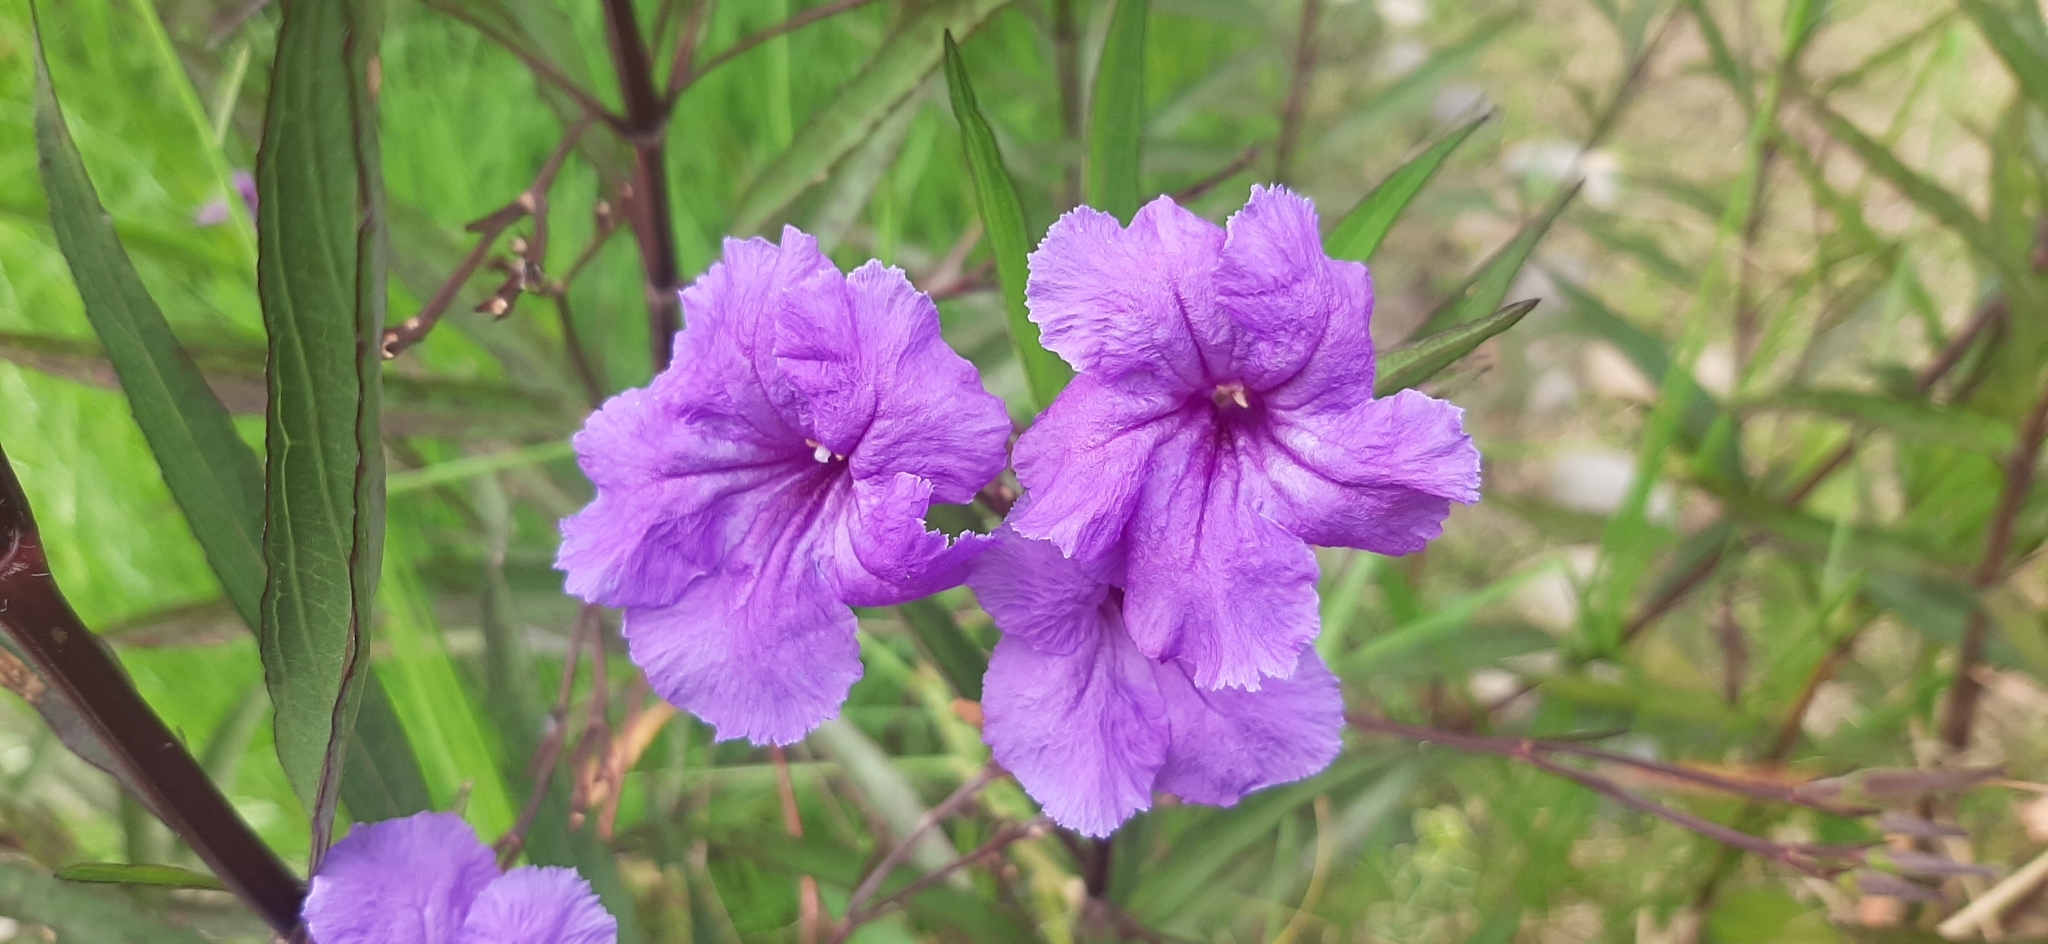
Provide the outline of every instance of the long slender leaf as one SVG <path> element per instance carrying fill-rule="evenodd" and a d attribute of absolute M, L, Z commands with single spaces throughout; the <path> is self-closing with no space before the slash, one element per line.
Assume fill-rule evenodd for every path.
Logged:
<path fill-rule="evenodd" d="M 205 944 L 207 939 L 193 930 L 162 921 L 112 890 L 91 888 L 69 883 L 27 862 L 9 859 L 0 861 L 0 914 L 54 930 L 58 940 L 80 944 Z"/>
<path fill-rule="evenodd" d="M 751 184 L 735 215 L 733 232 L 756 233 L 811 187 L 827 178 L 828 171 L 869 137 L 903 99 L 908 96 L 941 63 L 943 34 L 967 35 L 1010 0 L 944 0 L 924 6 L 880 48 L 866 66 L 808 120 L 802 123 L 791 143 Z"/>
<path fill-rule="evenodd" d="M 61 868 L 56 873 L 56 877 L 65 881 L 80 883 L 135 885 L 182 889 L 224 890 L 225 886 L 216 878 L 208 874 L 177 866 L 161 864 L 99 863 L 80 863 Z"/>
<path fill-rule="evenodd" d="M 1398 168 L 1356 205 L 1324 240 L 1325 250 L 1332 258 L 1368 262 L 1407 206 L 1449 158 L 1480 126 L 1493 117 L 1494 111 L 1489 109 L 1449 132 Z"/>
<path fill-rule="evenodd" d="M 1094 85 L 1089 127 L 1086 196 L 1088 205 L 1129 223 L 1142 202 L 1142 142 L 1146 116 L 1145 53 L 1149 0 L 1116 0 Z"/>
<path fill-rule="evenodd" d="M 1959 0 L 1960 8 L 1978 28 L 1992 48 L 2012 72 L 2027 96 L 2039 106 L 2048 106 L 2048 52 L 2037 47 L 2015 28 L 2011 18 L 2028 14 L 2009 13 L 1984 0 Z"/>
<path fill-rule="evenodd" d="M 960 125 L 969 168 L 975 187 L 985 230 L 993 253 L 1012 337 L 1037 409 L 1045 409 L 1073 375 L 1065 362 L 1041 345 L 1038 326 L 1030 320 L 1025 298 L 1030 240 L 1018 195 L 989 126 L 980 113 L 965 65 L 950 32 L 944 36 L 944 63 L 953 111 Z"/>
<path fill-rule="evenodd" d="M 1577 193 L 1580 185 L 1576 184 L 1559 194 L 1541 215 L 1526 222 L 1513 238 L 1485 262 L 1429 316 L 1418 333 L 1428 335 L 1481 318 L 1499 308 L 1517 275 L 1538 244 Z"/>
<path fill-rule="evenodd" d="M 258 633 L 282 766 L 310 816 L 315 863 L 329 842 L 348 734 L 354 722 L 364 635 L 381 564 L 383 529 L 383 465 L 379 426 L 381 358 L 379 346 L 385 303 L 385 239 L 375 109 L 366 76 L 382 23 L 378 4 L 296 3 L 284 7 L 255 177 L 263 211 L 258 220 L 258 289 L 269 339 L 268 459 L 263 552 L 268 568 Z"/>
<path fill-rule="evenodd" d="M 1530 299 L 1509 305 L 1486 317 L 1439 332 L 1379 356 L 1374 396 L 1384 397 L 1421 384 L 1468 354 L 1482 343 L 1514 326 L 1538 305 L 1538 300 Z"/>
<path fill-rule="evenodd" d="M 897 608 L 920 645 L 937 666 L 959 697 L 978 702 L 982 696 L 982 681 L 988 662 L 988 653 L 968 637 L 950 612 L 934 600 L 922 599 L 901 605 Z"/>

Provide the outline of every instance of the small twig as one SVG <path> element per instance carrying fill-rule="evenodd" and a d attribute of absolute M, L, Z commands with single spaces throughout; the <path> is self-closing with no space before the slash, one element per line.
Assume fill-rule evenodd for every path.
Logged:
<path fill-rule="evenodd" d="M 664 84 L 663 105 L 666 110 L 672 112 L 682 90 L 690 80 L 695 54 L 701 41 L 702 27 L 717 0 L 702 0 L 693 9 L 689 18 L 678 33 L 669 71 Z"/>
<path fill-rule="evenodd" d="M 600 623 L 588 637 L 592 653 L 590 704 L 587 708 L 584 728 L 571 762 L 577 778 L 571 799 L 570 822 L 572 828 L 580 828 L 590 810 L 599 799 L 600 761 L 610 751 L 609 694 L 608 671 L 603 629 Z"/>
<path fill-rule="evenodd" d="M 1076 0 L 1053 0 L 1052 23 L 1051 29 L 1060 98 L 1062 137 L 1069 150 L 1064 163 L 1063 188 L 1057 209 L 1064 211 L 1078 203 L 1083 192 L 1083 167 L 1082 162 L 1084 113 L 1079 46 L 1080 32 L 1075 10 Z"/>
<path fill-rule="evenodd" d="M 468 225 L 465 230 L 479 234 L 478 242 L 418 313 L 401 324 L 386 329 L 383 336 L 383 356 L 389 360 L 425 338 L 488 255 L 504 232 L 519 220 L 530 216 L 536 218 L 535 236 L 522 247 L 520 269 L 514 273 L 517 289 L 524 289 L 537 280 L 545 246 L 545 219 L 548 193 L 571 152 L 591 123 L 588 115 L 570 127 L 528 187 L 507 204 Z M 486 305 L 502 301 L 502 306 L 490 312 L 500 316 L 509 311 L 511 303 L 502 287 Z"/>
<path fill-rule="evenodd" d="M 858 927 L 922 891 L 942 881 L 959 869 L 976 863 L 1001 851 L 1017 841 L 1042 835 L 1050 821 L 1042 815 L 1027 822 L 1002 826 L 988 841 L 975 849 L 952 860 L 859 911 L 850 910 L 833 943 L 840 944 Z"/>
<path fill-rule="evenodd" d="M 997 764 L 991 762 L 973 777 L 964 782 L 942 802 L 925 813 L 907 836 L 903 836 L 857 887 L 848 902 L 847 913 L 852 914 L 870 899 L 891 873 L 907 859 L 924 835 L 939 824 L 957 813 L 990 784 L 1007 775 Z"/>
<path fill-rule="evenodd" d="M 1275 152 L 1274 179 L 1282 183 L 1289 183 L 1304 116 L 1308 88 L 1312 79 L 1315 63 L 1315 40 L 1322 9 L 1322 0 L 1304 0 L 1289 86 L 1280 117 L 1280 129 Z"/>
<path fill-rule="evenodd" d="M 1997 584 L 2004 577 L 2017 519 L 2032 488 L 2035 468 L 2048 437 L 2048 378 L 2044 378 L 2042 388 L 2023 425 L 2020 438 L 2004 468 L 2005 484 L 1991 519 L 1985 550 L 1971 583 L 1980 592 Z M 1972 610 L 1960 648 L 1955 676 L 1949 691 L 1943 727 L 1943 740 L 1952 750 L 1961 751 L 1969 747 L 1976 707 L 1983 688 L 1974 671 L 1983 658 L 1991 625 L 1981 600 Z"/>
<path fill-rule="evenodd" d="M 529 763 L 527 773 L 535 782 L 527 802 L 513 827 L 494 844 L 501 869 L 508 867 L 516 860 L 548 792 L 566 735 L 567 721 L 581 649 L 586 636 L 596 632 L 599 624 L 598 606 L 584 603 L 572 628 L 556 701 L 549 714 L 543 736 Z"/>
<path fill-rule="evenodd" d="M 796 14 L 776 25 L 747 36 L 708 60 L 705 64 L 678 84 L 672 73 L 670 80 L 670 90 L 667 105 L 672 106 L 675 98 L 699 78 L 768 41 L 835 15 L 867 5 L 875 0 L 833 0 L 835 1 Z"/>
<path fill-rule="evenodd" d="M 425 0 L 428 6 L 469 26 L 519 59 L 543 83 L 554 87 L 574 101 L 585 113 L 595 116 L 614 129 L 623 133 L 626 129 L 625 119 L 612 112 L 593 95 L 576 84 L 543 57 L 534 53 L 460 5 L 446 0 Z"/>
<path fill-rule="evenodd" d="M 1236 158 L 1216 171 L 1196 182 L 1175 192 L 1172 196 L 1177 203 L 1186 203 L 1202 197 L 1215 188 L 1253 165 L 1257 160 L 1260 146 L 1254 145 L 1244 149 Z"/>
<path fill-rule="evenodd" d="M 1547 753 L 1572 754 L 1649 770 L 1748 796 L 1768 796 L 1805 806 L 1840 812 L 1793 795 L 1789 789 L 1737 780 L 1565 742 L 1483 736 L 1408 725 L 1368 715 L 1349 714 L 1346 720 L 1354 727 L 1422 742 L 1438 743 L 1461 750 L 1506 757 L 1575 782 L 1609 799 L 1727 845 L 1785 864 L 1823 879 L 1865 862 L 1866 854 L 1861 847 L 1777 842 L 1720 824 L 1633 794 L 1608 778 L 1549 760 Z"/>
<path fill-rule="evenodd" d="M 977 218 L 969 224 L 939 263 L 932 270 L 913 280 L 919 290 L 936 297 L 955 288 L 966 280 L 963 273 L 967 259 L 982 239 L 984 232 L 983 223 Z"/>
<path fill-rule="evenodd" d="M 219 19 L 210 34 L 204 48 L 209 51 L 213 50 L 239 30 L 248 21 L 269 6 L 271 0 L 247 0 Z"/>
<path fill-rule="evenodd" d="M 677 292 L 680 282 L 669 195 L 664 141 L 669 109 L 654 85 L 653 65 L 639 27 L 632 0 L 603 0 L 606 35 L 626 109 L 626 122 L 620 132 L 634 150 L 634 182 L 630 199 L 624 208 L 640 249 L 650 328 L 650 355 L 656 372 L 668 367 L 672 338 L 680 326 Z"/>
<path fill-rule="evenodd" d="M 801 839 L 804 833 L 786 753 L 781 745 L 771 745 L 770 751 L 776 774 L 777 787 L 785 833 L 792 839 Z M 818 887 L 814 877 L 806 872 L 799 879 L 799 944 L 816 944 L 819 938 L 822 912 Z"/>

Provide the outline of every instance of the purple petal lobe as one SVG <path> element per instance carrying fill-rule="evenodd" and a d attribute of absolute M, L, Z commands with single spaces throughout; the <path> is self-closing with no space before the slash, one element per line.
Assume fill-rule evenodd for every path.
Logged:
<path fill-rule="evenodd" d="M 501 875 L 479 895 L 463 926 L 459 944 L 614 944 L 617 939 L 616 919 L 606 911 L 588 883 L 569 868 L 523 867 Z"/>
<path fill-rule="evenodd" d="M 1040 652 L 1017 637 L 1005 636 L 995 648 L 986 677 L 984 693 L 984 736 L 996 760 L 1012 773 L 1055 822 L 1090 836 L 1105 836 L 1136 812 L 1150 807 L 1153 781 L 1166 756 L 1169 736 L 1166 709 L 1153 675 L 1153 666 L 1114 624 L 1113 610 L 1108 610 L 1094 640 L 1063 657 Z"/>
<path fill-rule="evenodd" d="M 1241 432 L 1216 419 L 1189 420 L 1159 448 L 1126 534 L 1129 550 L 1125 617 L 1132 637 L 1145 654 L 1157 659 L 1178 659 L 1188 665 L 1196 683 L 1207 689 L 1228 686 L 1257 689 L 1264 676 L 1284 676 L 1294 669 L 1299 651 L 1319 632 L 1315 560 L 1309 547 L 1257 509 L 1266 491 L 1261 475 L 1240 455 Z"/>
<path fill-rule="evenodd" d="M 1092 644 L 1103 630 L 1102 606 L 1111 603 L 1111 588 L 1106 579 L 1107 564 L 1067 558 L 1050 542 L 1027 539 L 1007 527 L 996 533 L 994 546 L 976 560 L 967 582 L 1006 638 L 1016 638 L 1045 654 L 1065 656 Z"/>
<path fill-rule="evenodd" d="M 1212 278 L 1224 235 L 1220 228 L 1162 197 L 1139 210 L 1127 230 L 1112 215 L 1082 206 L 1058 220 L 1030 259 L 1027 292 L 1032 320 L 1041 327 L 1041 342 L 1082 372 L 1112 378 L 1134 373 L 1185 392 L 1209 385 L 1199 346 L 1218 332 L 1220 317 L 1215 310 Z"/>
<path fill-rule="evenodd" d="M 1260 392 L 1283 383 L 1299 372 L 1318 348 L 1333 320 L 1351 320 L 1362 326 L 1369 319 L 1371 300 L 1369 281 L 1359 292 L 1364 266 L 1330 260 L 1323 252 L 1316 211 L 1309 201 L 1282 188 L 1254 187 L 1249 203 L 1231 218 L 1215 277 L 1216 305 L 1230 315 L 1235 327 L 1230 378 Z M 1369 338 L 1364 352 L 1348 352 L 1370 371 L 1372 360 Z M 1370 391 L 1369 373 L 1364 389 Z"/>
<path fill-rule="evenodd" d="M 1077 376 L 1033 426 L 1018 438 L 1014 459 L 1018 479 L 1032 500 L 1012 513 L 1008 523 L 1026 537 L 1051 541 L 1066 555 L 1092 560 L 1108 554 L 1119 542 L 1161 439 L 1171 431 L 1182 398 L 1153 392 L 1139 392 L 1084 373 Z"/>
<path fill-rule="evenodd" d="M 968 564 L 989 545 L 988 537 L 969 532 L 950 542 L 945 534 L 926 530 L 923 520 L 934 492 L 931 483 L 908 472 L 899 472 L 887 480 L 855 480 L 851 488 L 851 501 L 841 510 L 834 560 L 838 594 L 845 603 L 862 606 L 891 606 L 959 585 L 965 578 Z"/>
<path fill-rule="evenodd" d="M 476 897 L 499 875 L 493 854 L 459 816 L 447 813 L 423 813 L 400 819 L 360 825 L 329 850 L 312 882 L 301 914 L 317 944 L 454 944 Z"/>
<path fill-rule="evenodd" d="M 1228 807 L 1257 789 L 1309 777 L 1327 767 L 1340 750 L 1343 705 L 1339 685 L 1312 649 L 1306 649 L 1290 678 L 1268 679 L 1257 692 L 1232 689 L 1211 691 L 1195 686 L 1178 663 L 1159 665 L 1158 682 L 1167 706 L 1173 741 L 1156 787 L 1191 802 Z"/>
<path fill-rule="evenodd" d="M 1461 425 L 1462 409 L 1409 389 L 1387 399 L 1364 402 L 1342 415 L 1276 414 L 1271 426 L 1272 443 L 1252 442 L 1248 450 L 1276 495 L 1274 514 L 1290 532 L 1316 545 L 1353 547 L 1389 555 L 1412 554 L 1440 535 L 1451 502 L 1472 503 L 1479 498 L 1481 456 Z"/>
<path fill-rule="evenodd" d="M 660 695 L 712 725 L 719 740 L 744 737 L 756 744 L 790 744 L 835 715 L 861 670 L 854 614 L 840 601 L 810 553 L 795 553 L 752 562 L 730 562 L 727 569 L 699 578 L 673 606 L 628 610 L 623 628 L 631 655 Z"/>

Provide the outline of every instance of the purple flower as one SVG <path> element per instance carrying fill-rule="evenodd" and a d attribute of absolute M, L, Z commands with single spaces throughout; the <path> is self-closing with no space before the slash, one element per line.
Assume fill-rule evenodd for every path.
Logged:
<path fill-rule="evenodd" d="M 723 260 L 681 294 L 688 327 L 675 338 L 673 364 L 645 389 L 628 391 L 610 400 L 574 439 L 580 463 L 598 491 L 592 504 L 565 522 L 558 562 L 570 594 L 623 609 L 631 654 L 660 694 L 715 726 L 718 737 L 789 744 L 834 715 L 862 670 L 851 606 L 889 606 L 957 585 L 987 538 L 970 534 L 953 543 L 922 523 L 930 502 L 965 502 L 1001 471 L 1010 424 L 1001 402 L 981 389 L 976 371 L 941 340 L 937 308 L 897 270 L 874 262 L 843 276 L 805 234 L 786 228 L 780 247 L 760 239 L 726 242 Z"/>
<path fill-rule="evenodd" d="M 522 867 L 500 874 L 492 852 L 460 817 L 449 813 L 422 813 L 405 818 L 358 826 L 329 850 L 312 882 L 301 914 L 315 944 L 612 944 L 617 940 L 616 923 L 583 879 L 568 868 Z"/>
<path fill-rule="evenodd" d="M 259 199 L 255 181 L 249 172 L 237 169 L 232 172 L 232 184 L 242 200 L 252 220 L 256 217 Z M 215 226 L 226 222 L 230 217 L 230 209 L 225 197 L 207 202 L 195 213 L 194 224 L 203 227 Z"/>
<path fill-rule="evenodd" d="M 1259 691 L 1200 689 L 1183 663 L 1147 657 L 1126 631 L 1126 599 L 1112 558 L 1089 562 L 1066 558 L 1050 543 L 1026 539 L 1006 527 L 975 565 L 969 584 L 1003 632 L 989 665 L 984 684 L 984 736 L 996 760 L 1011 772 L 1057 823 L 1089 835 L 1106 835 L 1137 811 L 1149 808 L 1154 790 L 1172 793 L 1189 802 L 1228 806 L 1254 790 L 1312 775 L 1327 766 L 1341 748 L 1342 700 L 1337 682 L 1311 648 L 1302 650 L 1288 678 L 1267 680 Z"/>
<path fill-rule="evenodd" d="M 1481 464 L 1455 406 L 1412 391 L 1373 400 L 1372 289 L 1366 267 L 1324 255 L 1313 205 L 1282 188 L 1254 188 L 1250 202 L 1221 229 L 1162 198 L 1141 209 L 1128 229 L 1107 214 L 1081 207 L 1062 217 L 1030 260 L 1029 305 L 1046 345 L 1074 366 L 1078 376 L 1016 445 L 1014 464 L 1031 502 L 1008 521 L 1023 536 L 1051 541 L 1067 556 L 1091 560 L 1128 549 L 1123 620 L 1140 654 L 1180 661 L 1200 688 L 1258 687 L 1264 677 L 1288 677 L 1319 628 L 1311 544 L 1353 547 L 1390 555 L 1411 553 L 1438 535 L 1451 503 L 1477 501 Z"/>

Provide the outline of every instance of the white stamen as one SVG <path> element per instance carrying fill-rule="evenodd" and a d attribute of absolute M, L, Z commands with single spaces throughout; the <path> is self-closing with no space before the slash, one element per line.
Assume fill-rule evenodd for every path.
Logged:
<path fill-rule="evenodd" d="M 1235 404 L 1241 408 L 1248 408 L 1249 404 L 1245 390 L 1240 387 L 1234 387 L 1230 392 L 1231 398 Z"/>
<path fill-rule="evenodd" d="M 816 441 L 807 439 L 806 444 L 813 447 L 813 455 L 815 460 L 820 463 L 828 463 L 833 457 L 831 450 L 826 446 Z"/>

